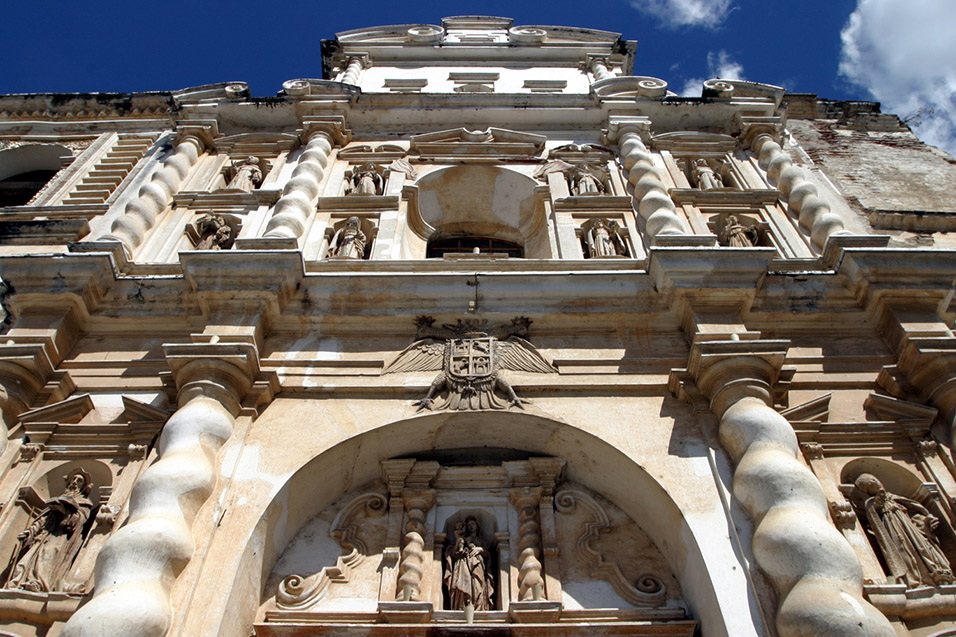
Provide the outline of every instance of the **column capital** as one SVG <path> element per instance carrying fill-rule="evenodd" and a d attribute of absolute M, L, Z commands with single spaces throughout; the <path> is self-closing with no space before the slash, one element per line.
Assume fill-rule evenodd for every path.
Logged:
<path fill-rule="evenodd" d="M 927 336 L 921 337 L 905 336 L 900 347 L 898 360 L 896 367 L 919 395 L 921 399 L 934 405 L 951 421 L 956 415 L 956 338 L 949 336 Z M 880 383 L 893 393 L 901 393 L 898 388 L 894 388 L 888 380 L 892 375 L 885 367 L 880 376 Z"/>
<path fill-rule="evenodd" d="M 40 342 L 30 343 L 7 343 L 0 346 L 0 409 L 16 416 L 29 409 L 40 394 L 47 393 L 46 402 L 64 400 L 76 388 L 68 372 L 57 372 L 49 354 L 47 344 Z"/>
<path fill-rule="evenodd" d="M 332 115 L 328 116 L 307 116 L 302 118 L 302 127 L 299 132 L 303 145 L 316 135 L 325 135 L 332 144 L 342 146 L 350 142 L 352 134 L 347 126 L 346 119 L 343 115 Z"/>
<path fill-rule="evenodd" d="M 176 130 L 176 135 L 174 139 L 174 145 L 180 144 L 191 138 L 198 141 L 200 152 L 214 147 L 216 138 L 220 136 L 217 120 L 186 120 L 177 123 Z"/>
<path fill-rule="evenodd" d="M 634 116 L 610 115 L 608 121 L 608 126 L 605 134 L 605 138 L 608 143 L 615 144 L 619 144 L 626 133 L 634 133 L 641 137 L 642 141 L 649 143 L 651 136 L 651 121 L 648 117 L 642 116 Z"/>
<path fill-rule="evenodd" d="M 176 389 L 176 400 L 182 406 L 196 396 L 208 396 L 217 400 L 234 415 L 256 415 L 259 409 L 270 401 L 278 389 L 278 382 L 274 373 L 260 371 L 258 353 L 255 347 L 247 343 L 193 343 L 189 344 L 167 344 L 163 347 Z"/>
<path fill-rule="evenodd" d="M 513 506 L 519 510 L 528 507 L 536 507 L 544 493 L 542 487 L 517 487 L 509 490 L 509 499 Z"/>
<path fill-rule="evenodd" d="M 758 398 L 771 407 L 779 396 L 777 385 L 784 375 L 783 363 L 786 358 L 790 341 L 782 340 L 734 340 L 700 341 L 692 345 L 686 370 L 672 370 L 669 383 L 672 392 L 685 399 L 695 399 L 693 385 L 708 402 L 719 417 L 733 404 L 744 397 Z"/>
<path fill-rule="evenodd" d="M 766 136 L 771 140 L 781 144 L 783 143 L 784 126 L 779 117 L 765 117 L 739 116 L 739 124 L 741 131 L 739 142 L 746 148 L 751 148 L 755 153 L 759 151 L 757 140 L 762 136 Z"/>

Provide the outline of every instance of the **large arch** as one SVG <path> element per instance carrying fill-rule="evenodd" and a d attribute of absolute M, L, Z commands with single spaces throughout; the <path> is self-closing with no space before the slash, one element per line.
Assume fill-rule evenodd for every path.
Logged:
<path fill-rule="evenodd" d="M 714 518 L 698 519 L 681 511 L 667 491 L 639 464 L 607 442 L 569 424 L 526 413 L 498 412 L 433 413 L 389 423 L 349 438 L 319 453 L 285 480 L 277 483 L 268 500 L 253 516 L 257 521 L 244 540 L 242 556 L 234 563 L 233 582 L 221 581 L 220 586 L 228 585 L 231 592 L 223 601 L 219 635 L 247 633 L 264 595 L 263 586 L 284 548 L 317 513 L 339 496 L 380 476 L 380 461 L 421 452 L 486 447 L 505 447 L 539 455 L 564 457 L 568 462 L 566 477 L 604 495 L 639 523 L 663 554 L 680 583 L 686 603 L 706 636 L 738 636 L 763 634 L 759 611 L 746 579 L 744 565 L 728 574 L 727 562 L 741 563 L 722 528 L 714 528 Z M 204 608 L 205 619 L 213 625 L 210 608 Z"/>

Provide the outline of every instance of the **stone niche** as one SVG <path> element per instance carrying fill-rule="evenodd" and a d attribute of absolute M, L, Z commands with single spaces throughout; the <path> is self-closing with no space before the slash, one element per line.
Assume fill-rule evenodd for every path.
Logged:
<path fill-rule="evenodd" d="M 444 457 L 437 460 L 397 459 L 382 462 L 382 479 L 342 496 L 305 525 L 281 554 L 267 582 L 255 634 L 262 636 L 333 633 L 345 623 L 357 634 L 378 634 L 400 624 L 407 635 L 427 634 L 430 626 L 498 625 L 511 635 L 531 629 L 557 634 L 613 634 L 640 625 L 641 634 L 693 635 L 697 623 L 688 620 L 679 585 L 666 561 L 638 524 L 606 498 L 564 478 L 565 461 L 556 457 L 533 458 L 463 466 Z"/>
<path fill-rule="evenodd" d="M 21 414 L 14 434 L 22 436 L 17 458 L 0 480 L 3 501 L 11 503 L 0 510 L 0 616 L 13 634 L 26 636 L 59 634 L 59 628 L 89 597 L 93 589 L 93 573 L 96 556 L 123 519 L 122 513 L 137 475 L 149 459 L 152 446 L 168 416 L 168 412 L 126 396 L 103 398 L 99 409 L 90 394 L 82 394 Z"/>

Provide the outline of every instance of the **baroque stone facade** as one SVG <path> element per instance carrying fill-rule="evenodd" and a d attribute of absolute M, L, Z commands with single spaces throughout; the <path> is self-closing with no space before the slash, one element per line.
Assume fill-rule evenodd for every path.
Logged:
<path fill-rule="evenodd" d="M 899 119 L 868 103 L 837 103 L 755 82 L 708 80 L 700 98 L 677 98 L 663 80 L 635 75 L 635 43 L 601 30 L 513 25 L 509 19 L 461 15 L 433 24 L 346 31 L 323 43 L 323 79 L 287 80 L 276 98 L 255 98 L 237 81 L 149 95 L 0 95 L 0 265 L 8 327 L 0 345 L 0 562 L 0 634 L 72 637 L 351 634 L 388 635 L 469 634 L 477 626 L 512 635 L 956 635 L 956 464 L 956 338 L 953 334 L 956 212 L 954 158 L 920 144 Z"/>

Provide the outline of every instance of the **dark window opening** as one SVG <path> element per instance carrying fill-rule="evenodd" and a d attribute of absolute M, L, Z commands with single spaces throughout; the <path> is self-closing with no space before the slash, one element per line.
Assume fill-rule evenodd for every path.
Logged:
<path fill-rule="evenodd" d="M 510 258 L 523 258 L 523 248 L 518 244 L 494 238 L 484 237 L 463 236 L 437 240 L 429 243 L 426 254 L 426 258 L 440 258 L 447 254 L 505 254 Z"/>
<path fill-rule="evenodd" d="M 0 207 L 26 205 L 58 171 L 36 170 L 11 176 L 0 181 Z"/>

